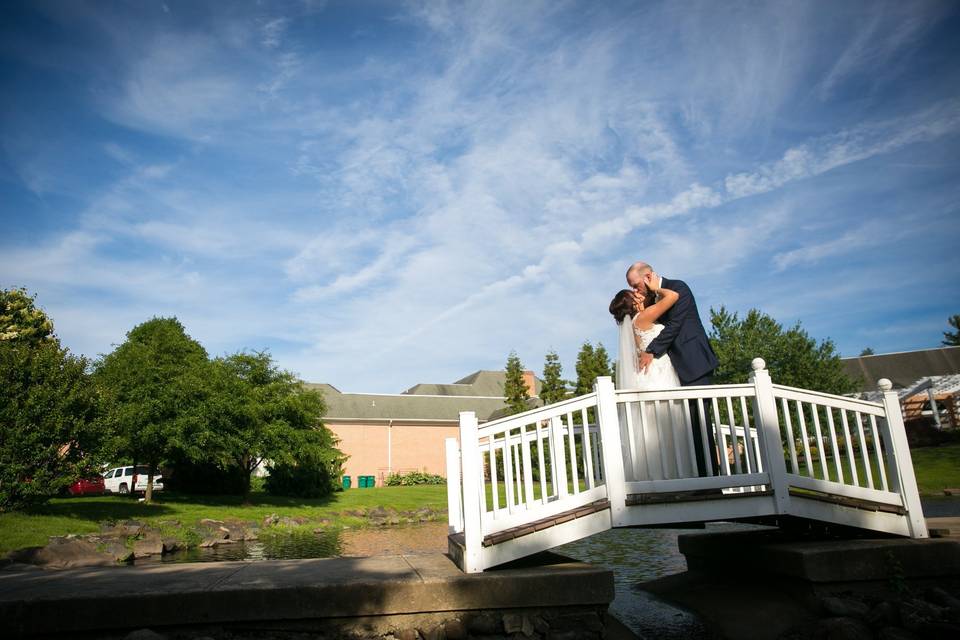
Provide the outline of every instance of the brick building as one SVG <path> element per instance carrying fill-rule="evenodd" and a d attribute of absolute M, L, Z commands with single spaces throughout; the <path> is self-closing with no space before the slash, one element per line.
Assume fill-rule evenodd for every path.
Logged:
<path fill-rule="evenodd" d="M 504 395 L 505 371 L 478 371 L 452 384 L 418 384 L 399 394 L 345 393 L 328 384 L 305 384 L 323 393 L 327 406 L 324 422 L 340 440 L 338 447 L 348 458 L 344 465 L 344 475 L 351 477 L 352 487 L 357 487 L 359 476 L 375 476 L 377 486 L 381 486 L 388 474 L 420 471 L 446 476 L 444 440 L 449 437 L 458 437 L 459 415 L 460 411 L 475 411 L 481 424 L 502 415 L 506 406 Z M 530 370 L 524 375 L 532 407 L 539 404 L 540 382 Z"/>

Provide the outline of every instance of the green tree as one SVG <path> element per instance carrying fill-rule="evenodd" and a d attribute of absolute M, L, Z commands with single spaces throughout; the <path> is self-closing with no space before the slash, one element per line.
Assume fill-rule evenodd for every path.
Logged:
<path fill-rule="evenodd" d="M 947 331 L 943 333 L 944 337 L 942 344 L 945 346 L 960 346 L 960 314 L 954 315 L 948 318 L 948 324 L 954 328 L 954 331 Z"/>
<path fill-rule="evenodd" d="M 741 383 L 747 381 L 751 368 L 751 361 L 757 357 L 763 358 L 774 381 L 779 384 L 837 394 L 851 393 L 857 389 L 856 381 L 847 376 L 832 341 L 828 339 L 818 343 L 803 330 L 799 323 L 786 330 L 770 316 L 752 308 L 743 319 L 721 307 L 718 311 L 710 310 L 712 327 L 709 336 L 714 350 L 719 360 L 719 365 L 713 377 L 714 383 Z"/>
<path fill-rule="evenodd" d="M 592 393 L 597 376 L 613 376 L 609 355 L 601 342 L 595 349 L 589 341 L 585 341 L 578 354 L 576 365 L 577 379 L 574 395 L 578 396 Z"/>
<path fill-rule="evenodd" d="M 35 306 L 35 296 L 30 296 L 25 289 L 21 289 L 0 290 L 0 342 L 13 342 L 34 345 L 46 341 L 56 342 L 53 330 L 53 322 L 44 312 Z"/>
<path fill-rule="evenodd" d="M 558 354 L 552 350 L 546 354 L 543 372 L 543 383 L 541 387 L 540 397 L 544 405 L 552 404 L 560 401 L 566 398 L 567 394 L 567 390 L 566 381 L 562 379 L 562 366 Z"/>
<path fill-rule="evenodd" d="M 311 487 L 321 480 L 310 495 L 326 494 L 334 490 L 345 457 L 336 448 L 336 437 L 321 421 L 326 407 L 321 394 L 314 390 L 306 390 L 295 375 L 276 366 L 268 352 L 242 352 L 214 360 L 208 385 L 205 406 L 207 428 L 198 444 L 207 453 L 210 460 L 220 466 L 240 468 L 245 476 L 244 496 L 249 494 L 251 473 L 268 459 L 278 473 L 311 478 Z"/>
<path fill-rule="evenodd" d="M 862 356 L 866 356 L 875 355 L 875 351 L 870 347 L 868 347 L 863 349 L 859 355 L 862 357 Z"/>
<path fill-rule="evenodd" d="M 0 290 L 0 437 L 0 512 L 40 503 L 82 476 L 95 472 L 102 433 L 98 421 L 100 401 L 87 373 L 88 362 L 84 358 L 71 355 L 53 335 L 53 322 L 34 305 L 34 299 L 21 289 Z"/>
<path fill-rule="evenodd" d="M 520 413 L 528 409 L 529 393 L 524 378 L 524 368 L 518 356 L 515 351 L 511 351 L 508 357 L 505 369 L 506 373 L 506 377 L 504 387 L 504 392 L 509 415 Z"/>
<path fill-rule="evenodd" d="M 137 326 L 128 333 L 125 341 L 95 365 L 95 376 L 108 400 L 107 421 L 114 436 L 114 447 L 117 454 L 131 459 L 134 464 L 148 465 L 147 502 L 152 499 L 153 477 L 160 464 L 173 456 L 185 454 L 193 458 L 202 455 L 206 426 L 203 419 L 204 395 L 204 382 L 209 376 L 210 367 L 205 349 L 187 334 L 182 324 L 175 318 L 154 318 Z"/>

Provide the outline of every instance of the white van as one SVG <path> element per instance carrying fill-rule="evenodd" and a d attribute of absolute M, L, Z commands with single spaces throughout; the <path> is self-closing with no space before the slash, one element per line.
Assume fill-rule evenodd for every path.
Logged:
<path fill-rule="evenodd" d="M 111 469 L 103 474 L 106 492 L 126 494 L 132 491 L 140 493 L 146 491 L 148 478 L 148 466 L 137 466 L 135 471 L 134 466 L 125 466 Z M 163 490 L 162 476 L 158 473 L 154 476 L 153 491 Z M 136 487 L 132 486 L 136 474 Z"/>

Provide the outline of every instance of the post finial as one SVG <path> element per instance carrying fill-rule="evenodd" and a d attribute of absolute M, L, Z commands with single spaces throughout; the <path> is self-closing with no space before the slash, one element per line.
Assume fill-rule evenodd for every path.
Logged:
<path fill-rule="evenodd" d="M 883 392 L 886 392 L 891 390 L 893 386 L 892 382 L 889 379 L 883 378 L 878 381 L 878 389 Z"/>
<path fill-rule="evenodd" d="M 752 369 L 755 371 L 759 371 L 765 369 L 765 363 L 764 359 L 758 357 L 753 359 L 751 363 Z"/>

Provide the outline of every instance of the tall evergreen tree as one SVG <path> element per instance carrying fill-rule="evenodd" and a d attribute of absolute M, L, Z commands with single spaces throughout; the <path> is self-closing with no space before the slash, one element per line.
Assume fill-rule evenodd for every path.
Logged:
<path fill-rule="evenodd" d="M 602 343 L 598 343 L 596 348 L 587 340 L 582 346 L 578 354 L 576 366 L 577 381 L 574 393 L 577 396 L 592 393 L 597 376 L 613 376 L 612 368 L 608 353 Z"/>
<path fill-rule="evenodd" d="M 944 339 L 941 343 L 945 346 L 960 346 L 960 314 L 956 314 L 948 318 L 948 324 L 956 330 L 944 332 Z"/>
<path fill-rule="evenodd" d="M 515 351 L 511 351 L 506 364 L 506 378 L 504 388 L 504 392 L 508 409 L 511 415 L 522 412 L 528 409 L 529 394 L 523 376 L 524 370 L 523 366 L 518 356 Z"/>
<path fill-rule="evenodd" d="M 540 397 L 545 405 L 556 403 L 566 398 L 567 392 L 566 381 L 562 379 L 562 366 L 558 354 L 552 350 L 546 354 L 543 372 L 543 383 L 541 388 Z"/>

